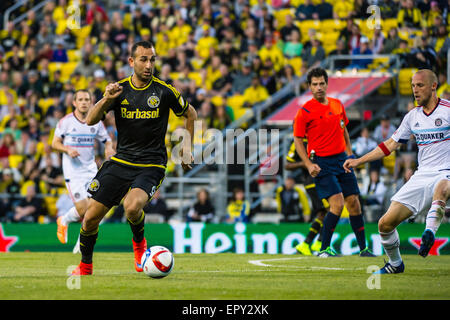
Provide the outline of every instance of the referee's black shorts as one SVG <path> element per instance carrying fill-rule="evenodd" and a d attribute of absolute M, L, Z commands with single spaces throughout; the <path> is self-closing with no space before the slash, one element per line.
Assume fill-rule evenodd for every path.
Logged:
<path fill-rule="evenodd" d="M 149 196 L 149 201 L 160 186 L 165 176 L 165 168 L 160 166 L 138 167 L 130 166 L 110 160 L 103 163 L 97 174 L 91 182 L 88 188 L 88 192 L 92 198 L 109 208 L 119 204 L 122 199 L 130 189 L 139 188 L 145 191 Z"/>

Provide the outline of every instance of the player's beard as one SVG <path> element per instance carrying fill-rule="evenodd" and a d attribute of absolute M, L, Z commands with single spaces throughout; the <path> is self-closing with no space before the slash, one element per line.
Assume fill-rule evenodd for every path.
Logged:
<path fill-rule="evenodd" d="M 136 73 L 136 75 L 141 82 L 149 82 L 153 75 L 153 71 L 151 70 L 150 69 L 149 74 L 146 75 L 143 70 L 142 74 L 141 72 L 140 74 Z"/>

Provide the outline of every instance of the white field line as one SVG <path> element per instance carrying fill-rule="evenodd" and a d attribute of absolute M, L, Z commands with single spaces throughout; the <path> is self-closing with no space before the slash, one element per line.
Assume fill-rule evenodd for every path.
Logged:
<path fill-rule="evenodd" d="M 251 260 L 247 261 L 251 264 L 258 266 L 266 267 L 283 268 L 303 269 L 322 270 L 334 270 L 338 271 L 349 270 L 351 271 L 356 270 L 362 270 L 365 268 L 343 268 L 329 267 L 307 266 L 300 266 L 278 265 L 274 265 L 266 263 L 266 262 L 271 261 L 278 261 L 295 260 L 306 259 L 306 257 L 296 257 L 294 258 L 281 258 L 269 259 Z"/>

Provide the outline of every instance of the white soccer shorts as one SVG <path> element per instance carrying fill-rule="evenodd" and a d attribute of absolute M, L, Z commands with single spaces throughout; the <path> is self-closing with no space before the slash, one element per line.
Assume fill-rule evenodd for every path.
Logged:
<path fill-rule="evenodd" d="M 428 171 L 420 172 L 416 171 L 411 177 L 409 181 L 391 198 L 391 201 L 395 201 L 402 204 L 412 211 L 414 217 L 418 215 L 418 214 L 427 213 L 431 205 L 432 200 L 435 187 L 440 180 L 445 179 L 450 180 L 450 170 L 445 170 L 441 171 Z M 450 201 L 447 201 L 448 204 Z"/>
<path fill-rule="evenodd" d="M 86 176 L 80 177 L 77 179 L 69 179 L 71 180 L 65 182 L 69 195 L 73 203 L 75 203 L 88 198 L 89 195 L 87 191 L 88 187 L 92 180 L 95 176 L 95 174 L 91 176 Z"/>

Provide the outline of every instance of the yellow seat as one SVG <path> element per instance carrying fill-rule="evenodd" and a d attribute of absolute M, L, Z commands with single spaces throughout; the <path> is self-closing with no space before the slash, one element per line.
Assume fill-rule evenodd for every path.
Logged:
<path fill-rule="evenodd" d="M 65 82 L 69 79 L 76 67 L 78 63 L 78 62 L 74 61 L 72 62 L 63 63 L 57 62 L 53 62 L 49 63 L 50 80 L 53 81 L 53 74 L 56 70 L 60 70 L 61 72 L 61 82 Z"/>
<path fill-rule="evenodd" d="M 338 32 L 345 27 L 345 22 L 344 20 L 334 19 L 327 19 L 321 21 L 321 31 L 325 33 L 334 32 Z"/>
<path fill-rule="evenodd" d="M 321 22 L 318 20 L 304 20 L 299 23 L 300 25 L 300 30 L 303 32 L 301 33 L 306 32 L 310 29 L 320 30 L 321 28 Z"/>

